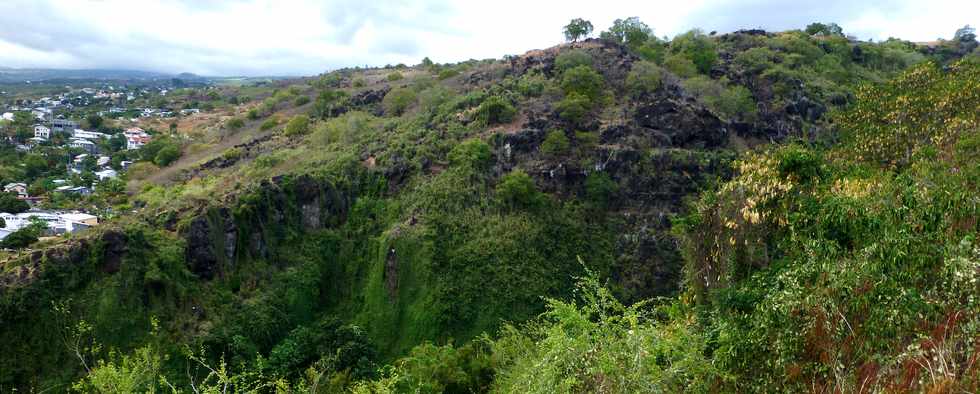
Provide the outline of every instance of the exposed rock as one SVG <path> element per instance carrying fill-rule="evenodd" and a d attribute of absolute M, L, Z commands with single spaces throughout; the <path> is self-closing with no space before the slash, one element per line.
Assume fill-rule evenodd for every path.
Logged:
<path fill-rule="evenodd" d="M 384 275 L 384 283 L 390 300 L 394 300 L 397 296 L 398 276 L 398 263 L 396 250 L 394 248 L 390 248 L 386 257 Z"/>
<path fill-rule="evenodd" d="M 185 236 L 187 243 L 185 254 L 187 263 L 191 271 L 199 277 L 203 279 L 212 279 L 218 271 L 218 260 L 212 246 L 211 230 L 210 225 L 206 216 L 199 216 L 191 221 Z"/>
<path fill-rule="evenodd" d="M 702 107 L 674 99 L 662 99 L 654 102 L 642 104 L 636 109 L 635 118 L 636 123 L 641 127 L 661 131 L 669 140 L 669 145 L 675 147 L 695 147 L 712 148 L 724 145 L 727 141 L 728 131 L 722 121 Z"/>

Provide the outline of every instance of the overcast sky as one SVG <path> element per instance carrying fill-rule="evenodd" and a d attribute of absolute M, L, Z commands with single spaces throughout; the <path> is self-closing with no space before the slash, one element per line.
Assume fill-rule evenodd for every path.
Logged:
<path fill-rule="evenodd" d="M 862 0 L 784 1 L 766 0 L 576 1 L 493 0 L 485 1 L 415 0 L 328 0 L 324 1 L 250 0 L 235 1 L 201 0 L 110 0 L 102 1 L 0 0 L 0 67 L 121 68 L 175 73 L 190 72 L 205 75 L 310 75 L 345 66 L 415 63 L 426 56 L 439 63 L 470 59 L 497 58 L 557 44 L 563 39 L 560 28 L 572 18 L 582 17 L 593 22 L 597 34 L 618 18 L 637 16 L 653 28 L 658 36 L 672 36 L 696 27 L 709 31 L 727 32 L 745 28 L 776 30 L 800 28 L 813 21 L 836 22 L 849 34 L 865 39 L 896 37 L 920 42 L 951 37 L 956 29 L 965 25 L 980 26 L 980 0 L 908 0 L 890 1 Z"/>

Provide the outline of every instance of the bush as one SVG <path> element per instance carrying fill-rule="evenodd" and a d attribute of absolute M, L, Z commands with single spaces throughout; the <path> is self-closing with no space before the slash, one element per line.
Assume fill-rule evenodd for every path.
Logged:
<path fill-rule="evenodd" d="M 584 51 L 579 49 L 571 49 L 573 50 L 568 50 L 561 53 L 556 57 L 554 66 L 557 73 L 560 74 L 567 70 L 581 66 L 586 66 L 591 68 L 593 64 L 593 59 L 591 55 Z"/>
<path fill-rule="evenodd" d="M 44 231 L 48 227 L 46 223 L 32 221 L 32 223 L 14 232 L 9 234 L 2 240 L 0 240 L 0 247 L 11 249 L 20 249 L 29 246 L 37 241 Z"/>
<path fill-rule="evenodd" d="M 520 169 L 516 169 L 502 177 L 496 188 L 496 195 L 500 203 L 507 207 L 512 209 L 522 207 L 527 208 L 534 207 L 541 203 L 543 197 L 536 188 L 533 180 L 527 173 Z"/>
<path fill-rule="evenodd" d="M 726 86 L 723 82 L 719 82 L 703 76 L 699 76 L 684 81 L 683 86 L 686 91 L 717 115 L 728 120 L 742 119 L 747 120 L 753 120 L 756 113 L 756 104 L 749 90 L 741 86 Z"/>
<path fill-rule="evenodd" d="M 597 100 L 601 95 L 604 82 L 603 77 L 590 67 L 585 65 L 581 65 L 570 69 L 563 73 L 560 87 L 566 95 L 573 93 L 577 93 L 586 97 L 593 102 Z"/>
<path fill-rule="evenodd" d="M 475 138 L 464 141 L 453 147 L 449 154 L 449 161 L 452 165 L 459 166 L 469 166 L 479 168 L 483 166 L 490 161 L 491 154 L 489 145 L 481 140 Z"/>
<path fill-rule="evenodd" d="M 410 89 L 406 88 L 396 88 L 388 92 L 382 101 L 382 106 L 386 114 L 393 116 L 400 116 L 416 101 L 416 93 Z"/>
<path fill-rule="evenodd" d="M 517 81 L 516 88 L 519 93 L 525 97 L 538 97 L 544 92 L 547 81 L 544 76 L 538 73 L 526 73 Z"/>
<path fill-rule="evenodd" d="M 684 56 L 674 54 L 666 57 L 664 61 L 664 68 L 680 78 L 690 78 L 696 76 L 698 72 L 696 65 L 691 60 Z"/>
<path fill-rule="evenodd" d="M 239 160 L 243 154 L 242 150 L 238 148 L 233 147 L 225 150 L 221 156 L 225 161 L 229 161 L 233 162 Z"/>
<path fill-rule="evenodd" d="M 595 204 L 600 207 L 606 207 L 614 194 L 618 188 L 618 184 L 610 178 L 610 176 L 604 172 L 592 172 L 586 177 L 585 186 L 586 197 Z"/>
<path fill-rule="evenodd" d="M 226 122 L 226 127 L 233 130 L 237 130 L 243 127 L 244 126 L 244 122 L 245 121 L 240 118 L 235 117 L 230 119 Z"/>
<path fill-rule="evenodd" d="M 498 96 L 491 96 L 484 100 L 476 110 L 476 118 L 485 124 L 490 125 L 507 123 L 513 120 L 516 111 L 509 101 L 502 97 Z"/>
<path fill-rule="evenodd" d="M 159 166 L 164 167 L 169 165 L 175 161 L 181 156 L 181 152 L 179 147 L 175 144 L 171 144 L 164 147 L 159 150 L 152 161 Z"/>
<path fill-rule="evenodd" d="M 17 198 L 17 193 L 0 193 L 0 212 L 15 214 L 24 212 L 30 209 L 30 205 L 25 201 Z"/>
<path fill-rule="evenodd" d="M 445 80 L 459 75 L 460 73 L 459 71 L 454 68 L 448 68 L 441 70 L 438 74 L 437 78 L 440 80 Z"/>
<path fill-rule="evenodd" d="M 540 146 L 540 151 L 546 155 L 554 157 L 563 155 L 568 153 L 570 146 L 569 140 L 563 131 L 559 130 L 553 130 L 546 135 L 546 137 Z"/>
<path fill-rule="evenodd" d="M 360 77 L 357 78 L 355 78 L 352 82 L 352 87 L 355 88 L 361 88 L 367 85 L 364 79 Z"/>
<path fill-rule="evenodd" d="M 248 111 L 246 115 L 247 119 L 252 120 L 257 120 L 260 116 L 259 111 L 255 108 L 248 110 Z"/>
<path fill-rule="evenodd" d="M 301 135 L 306 134 L 309 130 L 309 118 L 304 115 L 297 115 L 290 119 L 290 120 L 286 125 L 284 130 L 284 134 L 288 136 Z"/>
<path fill-rule="evenodd" d="M 271 129 L 275 127 L 279 124 L 279 118 L 274 116 L 269 118 L 263 122 L 260 126 L 260 130 L 265 131 Z"/>
<path fill-rule="evenodd" d="M 405 77 L 399 72 L 393 72 L 388 74 L 386 78 L 387 80 L 392 82 L 401 80 Z"/>
<path fill-rule="evenodd" d="M 565 96 L 556 106 L 556 110 L 561 118 L 575 124 L 579 124 L 591 110 L 592 106 L 592 101 L 587 97 L 578 93 L 572 93 Z"/>
<path fill-rule="evenodd" d="M 693 62 L 699 72 L 703 74 L 708 74 L 717 61 L 718 57 L 714 42 L 700 30 L 695 29 L 674 38 L 671 43 L 671 52 L 682 54 Z"/>
<path fill-rule="evenodd" d="M 662 70 L 658 66 L 651 62 L 645 61 L 634 63 L 626 79 L 626 87 L 633 95 L 640 96 L 652 93 L 660 87 L 662 79 Z"/>
<path fill-rule="evenodd" d="M 302 95 L 295 98 L 294 102 L 294 106 L 298 107 L 306 104 L 310 102 L 310 98 L 308 96 Z"/>

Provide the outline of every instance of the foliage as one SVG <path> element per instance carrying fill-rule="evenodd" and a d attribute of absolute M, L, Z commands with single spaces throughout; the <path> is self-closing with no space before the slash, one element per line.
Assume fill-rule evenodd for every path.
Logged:
<path fill-rule="evenodd" d="M 835 23 L 829 23 L 825 24 L 823 23 L 816 22 L 808 25 L 805 30 L 806 33 L 812 35 L 835 36 L 844 37 L 843 30 L 840 26 Z"/>
<path fill-rule="evenodd" d="M 569 140 L 563 131 L 559 130 L 551 130 L 546 136 L 540 147 L 541 152 L 552 157 L 565 155 L 569 152 L 570 144 Z"/>
<path fill-rule="evenodd" d="M 563 33 L 567 42 L 568 41 L 575 42 L 590 35 L 593 30 L 593 25 L 588 21 L 581 18 L 574 18 L 563 29 Z"/>
<path fill-rule="evenodd" d="M 386 79 L 391 82 L 398 81 L 404 79 L 404 76 L 399 72 L 395 71 L 390 73 L 386 76 Z"/>
<path fill-rule="evenodd" d="M 544 197 L 540 193 L 535 186 L 533 180 L 527 173 L 520 169 L 516 169 L 502 176 L 496 188 L 496 195 L 499 202 L 503 205 L 511 209 L 524 208 L 534 208 L 541 204 Z"/>
<path fill-rule="evenodd" d="M 608 31 L 601 32 L 600 38 L 613 41 L 634 48 L 645 43 L 653 34 L 653 30 L 637 17 L 629 17 L 625 19 L 616 19 Z"/>
<path fill-rule="evenodd" d="M 476 110 L 476 118 L 484 124 L 490 125 L 508 123 L 513 120 L 516 110 L 508 100 L 500 96 L 492 96 L 484 100 Z"/>
<path fill-rule="evenodd" d="M 741 86 L 727 86 L 722 82 L 715 81 L 702 76 L 685 80 L 683 84 L 685 90 L 696 98 L 720 117 L 730 120 L 740 119 L 752 121 L 756 113 L 756 104 L 749 91 Z"/>
<path fill-rule="evenodd" d="M 178 145 L 174 144 L 170 144 L 161 148 L 156 154 L 153 158 L 153 163 L 161 167 L 165 167 L 169 165 L 178 159 L 181 155 L 181 151 Z"/>
<path fill-rule="evenodd" d="M 13 192 L 4 192 L 0 194 L 0 212 L 15 214 L 24 212 L 30 209 L 30 205 L 26 201 L 19 199 L 17 194 Z"/>
<path fill-rule="evenodd" d="M 643 61 L 634 63 L 626 79 L 626 86 L 634 96 L 640 96 L 650 94 L 660 88 L 663 75 L 662 69 L 652 62 Z"/>
<path fill-rule="evenodd" d="M 573 93 L 567 95 L 559 102 L 557 104 L 555 109 L 559 114 L 561 118 L 570 122 L 577 124 L 582 122 L 587 114 L 590 112 L 593 106 L 593 102 L 586 96 L 582 94 L 573 92 Z"/>
<path fill-rule="evenodd" d="M 0 247 L 10 249 L 18 249 L 27 247 L 36 242 L 48 227 L 47 223 L 32 217 L 30 223 L 20 229 L 9 234 L 0 241 Z"/>
<path fill-rule="evenodd" d="M 697 67 L 694 62 L 685 56 L 678 54 L 673 54 L 666 57 L 664 61 L 664 67 L 669 71 L 675 75 L 682 78 L 690 78 L 696 76 L 698 72 Z"/>
<path fill-rule="evenodd" d="M 922 64 L 881 86 L 865 86 L 857 90 L 858 103 L 838 116 L 837 121 L 845 132 L 845 137 L 848 141 L 846 153 L 856 155 L 858 159 L 885 165 L 907 165 L 919 149 L 935 146 L 946 150 L 962 133 L 976 129 L 980 123 L 980 114 L 976 110 L 980 97 L 980 67 L 964 62 L 951 65 L 946 72 L 933 63 Z"/>
<path fill-rule="evenodd" d="M 587 52 L 580 49 L 571 49 L 560 53 L 555 58 L 554 68 L 560 74 L 567 70 L 580 66 L 586 66 L 591 67 L 593 64 L 593 57 Z"/>
<path fill-rule="evenodd" d="M 279 125 L 279 118 L 274 116 L 265 120 L 260 126 L 260 130 L 265 131 L 273 128 Z"/>
<path fill-rule="evenodd" d="M 233 130 L 236 130 L 241 128 L 244 127 L 244 120 L 240 118 L 235 117 L 230 119 L 225 123 L 226 127 Z"/>
<path fill-rule="evenodd" d="M 560 86 L 562 90 L 566 95 L 573 94 L 578 94 L 584 96 L 592 101 L 597 101 L 602 93 L 604 81 L 602 76 L 589 66 L 585 65 L 581 65 L 569 69 L 562 74 Z"/>
<path fill-rule="evenodd" d="M 694 29 L 676 37 L 670 42 L 670 49 L 672 53 L 683 55 L 693 63 L 701 74 L 708 74 L 717 61 L 718 57 L 716 47 L 713 41 L 700 30 Z"/>
<path fill-rule="evenodd" d="M 416 100 L 416 93 L 412 90 L 408 88 L 395 88 L 388 92 L 383 99 L 382 104 L 386 114 L 397 116 L 402 115 Z"/>
<path fill-rule="evenodd" d="M 477 139 L 470 139 L 456 145 L 448 154 L 448 158 L 451 164 L 463 166 L 471 166 L 475 168 L 481 168 L 491 160 L 491 153 L 490 146 L 484 141 Z"/>
<path fill-rule="evenodd" d="M 309 125 L 310 121 L 308 116 L 302 115 L 296 115 L 289 120 L 286 125 L 284 129 L 284 134 L 288 136 L 303 135 L 309 133 Z"/>

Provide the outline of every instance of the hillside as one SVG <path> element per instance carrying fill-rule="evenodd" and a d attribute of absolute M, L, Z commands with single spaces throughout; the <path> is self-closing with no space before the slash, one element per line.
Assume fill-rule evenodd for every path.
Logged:
<path fill-rule="evenodd" d="M 272 392 L 739 392 L 976 391 L 978 386 L 980 259 L 976 245 L 980 70 L 975 38 L 927 46 L 896 40 L 869 44 L 822 32 L 749 30 L 715 36 L 693 31 L 663 42 L 633 19 L 597 37 L 500 59 L 345 70 L 258 87 L 225 87 L 254 99 L 177 125 L 184 154 L 176 162 L 129 177 L 130 195 L 115 220 L 84 235 L 14 255 L 2 264 L 0 287 L 0 388 L 125 392 L 181 388 Z"/>

